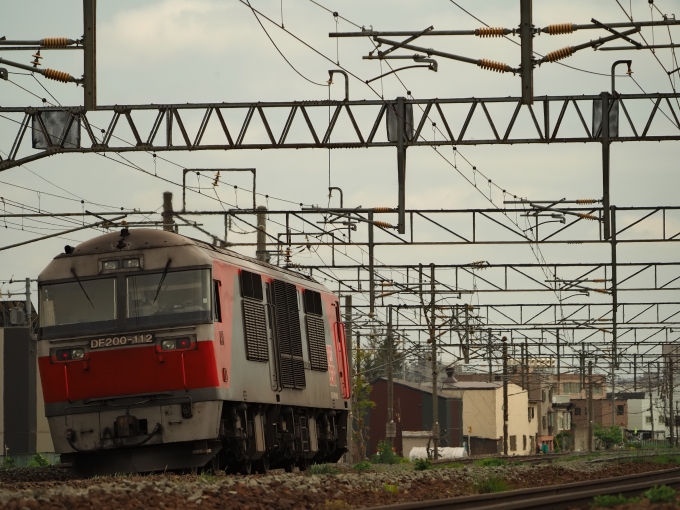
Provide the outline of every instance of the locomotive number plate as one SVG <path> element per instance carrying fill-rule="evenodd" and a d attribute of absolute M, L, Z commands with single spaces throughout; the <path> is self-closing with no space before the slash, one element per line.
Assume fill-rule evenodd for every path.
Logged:
<path fill-rule="evenodd" d="M 108 347 L 143 344 L 150 344 L 154 342 L 153 334 L 139 334 L 137 335 L 132 335 L 109 337 L 90 340 L 90 349 L 95 349 Z"/>

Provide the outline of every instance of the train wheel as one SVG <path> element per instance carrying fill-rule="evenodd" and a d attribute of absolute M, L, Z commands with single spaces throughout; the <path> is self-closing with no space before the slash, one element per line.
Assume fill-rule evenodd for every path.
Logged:
<path fill-rule="evenodd" d="M 302 456 L 297 463 L 298 466 L 300 471 L 306 471 L 310 465 L 310 460 Z"/>
<path fill-rule="evenodd" d="M 240 471 L 242 475 L 250 475 L 252 472 L 252 462 L 249 460 L 244 460 L 241 465 Z"/>
<path fill-rule="evenodd" d="M 284 465 L 284 468 L 285 472 L 289 472 L 289 473 L 293 472 L 294 467 L 295 465 L 295 461 L 293 460 L 289 460 L 291 461 L 287 461 Z"/>
<path fill-rule="evenodd" d="M 260 460 L 255 463 L 255 469 L 257 473 L 263 474 L 267 474 L 267 473 L 269 469 L 269 460 L 267 456 L 265 456 Z"/>

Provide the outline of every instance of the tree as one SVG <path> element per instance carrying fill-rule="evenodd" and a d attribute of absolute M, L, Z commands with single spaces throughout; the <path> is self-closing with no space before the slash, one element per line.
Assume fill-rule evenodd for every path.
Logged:
<path fill-rule="evenodd" d="M 369 355 L 365 350 L 358 348 L 355 353 L 354 358 L 354 364 L 356 371 L 353 381 L 352 396 L 352 435 L 354 448 L 353 457 L 356 460 L 364 460 L 366 457 L 366 448 L 365 441 L 369 439 L 368 433 L 368 428 L 365 424 L 366 414 L 370 408 L 374 408 L 376 404 L 369 399 L 372 388 L 369 383 L 362 369 L 366 362 Z"/>

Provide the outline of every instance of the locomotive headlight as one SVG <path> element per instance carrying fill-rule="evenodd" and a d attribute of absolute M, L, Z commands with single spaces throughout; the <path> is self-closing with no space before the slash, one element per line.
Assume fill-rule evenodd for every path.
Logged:
<path fill-rule="evenodd" d="M 126 268 L 140 268 L 140 260 L 136 258 L 134 259 L 129 259 L 123 260 L 123 267 Z"/>
<path fill-rule="evenodd" d="M 161 350 L 167 351 L 168 350 L 183 350 L 191 348 L 191 339 L 187 337 L 182 338 L 162 340 L 161 343 Z"/>
<path fill-rule="evenodd" d="M 103 262 L 103 269 L 106 270 L 114 270 L 119 268 L 119 261 L 117 260 L 110 260 L 112 261 L 107 261 Z"/>
<path fill-rule="evenodd" d="M 172 350 L 176 349 L 176 343 L 175 339 L 170 339 L 168 340 L 163 340 L 161 343 L 161 349 L 164 350 Z"/>
<path fill-rule="evenodd" d="M 71 348 L 67 349 L 61 349 L 57 350 L 55 356 L 58 361 L 68 361 L 81 359 L 85 359 L 85 350 L 82 348 Z"/>

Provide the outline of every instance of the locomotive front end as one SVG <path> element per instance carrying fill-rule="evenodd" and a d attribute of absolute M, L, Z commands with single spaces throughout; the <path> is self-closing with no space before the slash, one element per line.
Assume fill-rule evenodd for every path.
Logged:
<path fill-rule="evenodd" d="M 223 404 L 218 395 L 219 386 L 214 349 L 212 259 L 188 239 L 170 232 L 140 229 L 132 231 L 123 230 L 86 241 L 75 248 L 68 247 L 48 265 L 39 277 L 39 364 L 45 399 L 45 407 L 56 452 L 62 454 L 62 460 L 90 470 L 116 472 L 202 467 L 220 451 L 219 430 Z"/>

